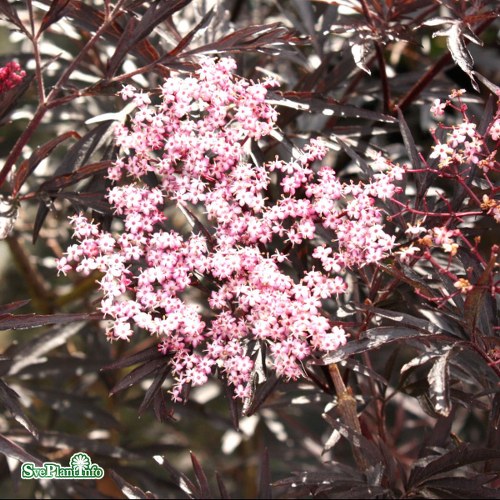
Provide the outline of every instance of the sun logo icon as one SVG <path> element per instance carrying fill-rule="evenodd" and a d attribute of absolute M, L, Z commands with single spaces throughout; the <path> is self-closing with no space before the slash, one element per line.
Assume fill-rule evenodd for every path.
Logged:
<path fill-rule="evenodd" d="M 84 476 L 84 470 L 89 469 L 92 463 L 90 457 L 85 453 L 80 452 L 73 454 L 70 460 L 69 465 L 73 469 L 75 476 Z"/>

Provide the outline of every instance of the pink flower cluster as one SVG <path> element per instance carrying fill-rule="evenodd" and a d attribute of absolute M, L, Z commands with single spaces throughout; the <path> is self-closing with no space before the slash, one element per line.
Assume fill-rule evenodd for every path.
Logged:
<path fill-rule="evenodd" d="M 436 117 L 442 116 L 447 106 L 462 113 L 463 121 L 457 125 L 447 126 L 440 124 L 440 128 L 447 130 L 445 143 L 436 138 L 436 143 L 429 158 L 439 160 L 438 165 L 440 169 L 452 168 L 464 164 L 476 165 L 486 173 L 492 169 L 498 170 L 497 153 L 496 149 L 491 151 L 486 143 L 485 139 L 489 137 L 496 144 L 500 139 L 500 100 L 499 100 L 496 113 L 484 134 L 479 133 L 476 123 L 471 122 L 467 114 L 467 106 L 461 98 L 465 91 L 459 90 L 453 92 L 447 101 L 442 102 L 438 99 L 434 100 L 431 111 Z M 458 105 L 454 104 L 453 99 L 458 99 Z"/>
<path fill-rule="evenodd" d="M 25 71 L 21 69 L 20 65 L 16 61 L 12 61 L 8 63 L 4 67 L 0 67 L 0 94 L 15 87 L 20 84 L 20 83 L 26 75 Z"/>
<path fill-rule="evenodd" d="M 413 257 L 417 255 L 421 256 L 422 248 L 433 248 L 438 249 L 454 257 L 458 251 L 459 245 L 456 241 L 456 237 L 462 234 L 459 230 L 451 230 L 444 226 L 438 226 L 428 229 L 419 225 L 411 226 L 409 224 L 406 233 L 411 239 L 424 233 L 423 235 L 416 240 L 419 246 L 415 246 L 413 242 L 408 246 L 403 247 L 395 253 L 401 261 L 407 264 L 411 263 Z"/>
<path fill-rule="evenodd" d="M 81 214 L 71 218 L 76 242 L 58 264 L 63 273 L 73 268 L 87 275 L 94 270 L 101 271 L 102 311 L 114 322 L 107 332 L 109 340 L 129 340 L 138 327 L 157 337 L 160 351 L 168 356 L 175 382 L 171 392 L 174 400 L 181 400 L 183 387 L 204 385 L 209 375 L 218 372 L 234 389 L 235 397 L 244 398 L 250 395 L 257 346 L 266 346 L 269 366 L 287 380 L 302 376 L 301 361 L 312 355 L 335 350 L 346 342 L 346 332 L 324 313 L 323 302 L 348 291 L 343 275 L 351 268 L 377 262 L 391 252 L 395 239 L 384 231 L 383 214 L 375 202 L 391 197 L 398 189 L 394 183 L 402 179 L 403 169 L 379 157 L 372 162 L 376 173 L 368 183 L 341 182 L 331 167 L 314 165 L 327 154 L 320 141 L 312 141 L 287 160 L 277 158 L 259 165 L 251 153 L 250 142 L 262 140 L 276 128 L 277 111 L 266 102 L 267 89 L 276 85 L 272 79 L 257 83 L 234 76 L 235 62 L 228 58 L 202 60 L 199 71 L 189 77 L 173 76 L 165 81 L 158 95 L 139 92 L 129 85 L 120 92 L 124 99 L 132 99 L 137 107 L 129 125 L 116 128 L 116 141 L 126 153 L 108 172 L 115 184 L 107 196 L 123 226 L 111 235 Z M 173 199 L 193 228 L 187 236 L 171 227 L 164 214 L 164 203 Z M 305 241 L 313 249 L 304 272 L 298 274 L 288 262 L 288 252 Z M 141 180 L 151 171 L 160 183 L 152 189 Z"/>
<path fill-rule="evenodd" d="M 436 117 L 442 117 L 447 108 L 459 113 L 462 118 L 461 123 L 450 125 L 438 124 L 439 131 L 431 130 L 436 143 L 429 157 L 437 161 L 428 163 L 422 158 L 425 168 L 413 170 L 417 174 L 430 172 L 440 178 L 447 180 L 449 185 L 460 189 L 464 195 L 461 206 L 456 209 L 456 202 L 443 191 L 438 193 L 441 207 L 434 212 L 427 207 L 432 206 L 424 199 L 423 206 L 419 210 L 395 200 L 402 208 L 402 212 L 408 212 L 420 217 L 415 224 L 409 224 L 405 232 L 410 244 L 399 249 L 394 253 L 400 261 L 415 268 L 417 263 L 424 266 L 429 265 L 450 279 L 458 291 L 454 295 L 441 288 L 442 297 L 430 299 L 443 305 L 457 294 L 468 294 L 478 285 L 469 281 L 472 267 L 464 269 L 467 278 L 457 276 L 457 270 L 463 269 L 463 262 L 458 253 L 461 247 L 471 251 L 481 260 L 484 266 L 489 266 L 477 249 L 481 239 L 480 235 L 470 238 L 468 228 L 471 220 L 485 214 L 491 217 L 496 223 L 500 223 L 500 203 L 498 199 L 498 184 L 494 176 L 500 172 L 500 164 L 498 160 L 498 144 L 500 140 L 500 98 L 497 102 L 496 112 L 489 115 L 478 126 L 469 115 L 468 108 L 463 99 L 464 90 L 455 90 L 444 103 L 436 98 L 431 107 L 431 113 Z"/>

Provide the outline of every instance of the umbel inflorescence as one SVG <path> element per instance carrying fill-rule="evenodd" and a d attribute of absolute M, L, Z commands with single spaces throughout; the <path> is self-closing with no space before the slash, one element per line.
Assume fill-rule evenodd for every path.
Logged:
<path fill-rule="evenodd" d="M 368 183 L 341 182 L 330 167 L 316 167 L 328 152 L 320 141 L 313 140 L 287 160 L 277 158 L 259 165 L 250 153 L 250 144 L 271 134 L 276 125 L 277 111 L 266 102 L 267 91 L 277 83 L 269 78 L 258 83 L 234 76 L 235 63 L 231 58 L 216 59 L 205 58 L 194 75 L 169 77 L 161 87 L 158 102 L 153 105 L 151 96 L 126 85 L 120 94 L 124 100 L 132 99 L 137 108 L 128 126 L 117 126 L 115 140 L 125 153 L 108 172 L 114 184 L 107 196 L 118 218 L 122 220 L 122 229 L 110 234 L 81 214 L 71 218 L 76 242 L 59 262 L 59 269 L 64 272 L 74 267 L 84 275 L 98 269 L 102 274 L 100 285 L 103 294 L 100 309 L 113 322 L 107 333 L 108 340 L 129 340 L 136 331 L 145 331 L 158 338 L 159 350 L 165 354 L 175 382 L 171 390 L 173 400 L 181 400 L 184 386 L 200 386 L 216 371 L 233 387 L 235 397 L 244 398 L 250 395 L 254 366 L 255 345 L 266 345 L 269 365 L 285 380 L 301 377 L 301 360 L 335 350 L 346 342 L 346 331 L 323 312 L 324 301 L 346 292 L 345 270 L 379 261 L 392 251 L 395 239 L 385 232 L 377 199 L 386 199 L 396 193 L 395 181 L 402 179 L 403 169 L 380 157 L 373 161 L 374 175 Z M 305 242 L 312 248 L 308 269 L 298 276 L 287 262 L 287 250 Z M 174 229 L 164 214 L 165 202 L 175 201 L 193 227 L 187 236 Z M 151 171 L 157 178 L 156 188 L 143 181 Z"/>

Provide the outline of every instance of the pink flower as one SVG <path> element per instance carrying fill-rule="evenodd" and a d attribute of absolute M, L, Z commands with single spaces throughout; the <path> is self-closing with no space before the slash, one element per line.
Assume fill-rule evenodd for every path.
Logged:
<path fill-rule="evenodd" d="M 454 152 L 453 148 L 446 144 L 439 143 L 433 147 L 433 152 L 429 155 L 431 159 L 432 158 L 439 158 L 441 162 L 446 162 L 453 156 Z"/>
<path fill-rule="evenodd" d="M 433 99 L 433 104 L 430 109 L 431 112 L 436 118 L 444 115 L 444 111 L 448 103 L 446 102 L 442 103 L 440 99 Z"/>
<path fill-rule="evenodd" d="M 26 75 L 25 71 L 21 69 L 20 65 L 16 61 L 12 61 L 8 63 L 4 67 L 0 67 L 0 93 L 10 90 L 19 85 L 22 81 Z"/>

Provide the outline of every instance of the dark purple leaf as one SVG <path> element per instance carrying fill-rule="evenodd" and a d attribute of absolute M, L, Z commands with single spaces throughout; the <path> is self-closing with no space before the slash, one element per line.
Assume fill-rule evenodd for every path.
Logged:
<path fill-rule="evenodd" d="M 211 494 L 207 478 L 204 471 L 195 455 L 191 451 L 190 455 L 193 468 L 194 472 L 197 482 L 200 494 L 199 498 L 206 499 L 210 499 L 214 496 Z"/>
<path fill-rule="evenodd" d="M 51 140 L 34 150 L 29 159 L 23 161 L 15 173 L 13 185 L 13 195 L 15 196 L 19 191 L 26 180 L 39 164 L 43 160 L 61 143 L 71 137 L 76 138 L 80 138 L 79 134 L 74 131 L 69 131 Z"/>
<path fill-rule="evenodd" d="M 471 448 L 469 444 L 461 444 L 451 451 L 434 460 L 422 468 L 414 468 L 409 479 L 409 486 L 422 484 L 434 476 L 452 471 L 466 465 L 500 458 L 500 449 L 476 448 Z"/>
<path fill-rule="evenodd" d="M 28 462 L 32 462 L 38 467 L 43 467 L 43 462 L 26 451 L 17 444 L 0 433 L 0 453 L 4 454 L 7 458 L 13 458 L 23 463 Z"/>
<path fill-rule="evenodd" d="M 474 477 L 453 477 L 429 480 L 425 483 L 422 489 L 424 491 L 429 491 L 439 495 L 438 498 L 467 499 L 475 498 L 480 499 L 498 499 L 498 489 L 485 487 L 484 483 L 492 480 L 495 476 L 478 476 Z"/>
<path fill-rule="evenodd" d="M 271 478 L 269 459 L 269 453 L 267 448 L 264 448 L 261 453 L 259 464 L 259 483 L 258 498 L 263 499 L 272 499 Z"/>
<path fill-rule="evenodd" d="M 31 84 L 34 79 L 34 74 L 27 74 L 22 81 L 22 82 L 13 88 L 4 92 L 0 93 L 0 122 L 13 110 L 17 107 L 18 101 L 23 94 L 27 91 Z M 1 4 L 6 2 L 0 2 Z"/>
<path fill-rule="evenodd" d="M 263 384 L 259 385 L 254 392 L 248 408 L 244 408 L 243 413 L 246 416 L 250 416 L 254 414 L 258 411 L 268 398 L 274 391 L 279 382 L 279 380 L 275 375 L 271 375 L 267 381 Z"/>
<path fill-rule="evenodd" d="M 60 314 L 43 315 L 35 314 L 22 314 L 18 315 L 6 314 L 0 316 L 0 330 L 13 330 L 33 328 L 47 325 L 71 323 L 81 321 L 89 321 L 102 319 L 102 314 L 98 313 L 62 313 Z"/>
<path fill-rule="evenodd" d="M 292 40 L 289 30 L 280 23 L 273 23 L 266 25 L 258 25 L 245 27 L 221 38 L 215 42 L 192 50 L 184 53 L 184 56 L 190 56 L 196 54 L 203 54 L 227 52 L 254 51 L 267 52 L 274 53 L 275 51 L 270 47 L 278 45 L 285 45 L 291 42 Z"/>
<path fill-rule="evenodd" d="M 300 110 L 308 111 L 341 118 L 350 118 L 365 119 L 378 122 L 395 123 L 397 122 L 396 118 L 388 115 L 349 105 L 339 103 L 331 98 L 322 98 L 317 94 L 309 92 L 296 92 L 288 91 L 282 93 L 282 98 L 276 97 L 278 99 L 270 101 L 274 104 Z"/>
<path fill-rule="evenodd" d="M 470 335 L 474 337 L 478 320 L 480 319 L 483 312 L 482 310 L 484 301 L 488 293 L 487 285 L 489 282 L 492 272 L 496 265 L 500 247 L 498 245 L 494 245 L 491 249 L 490 259 L 483 273 L 472 290 L 467 293 L 464 308 L 464 319 Z"/>
<path fill-rule="evenodd" d="M 122 460 L 135 461 L 145 458 L 143 454 L 136 453 L 102 440 L 93 438 L 81 437 L 71 434 L 55 431 L 44 431 L 40 436 L 39 443 L 41 447 L 50 448 L 54 448 L 60 450 L 67 450 L 68 448 L 76 450 L 85 450 L 87 453 L 99 455 L 106 457 L 110 457 Z"/>
<path fill-rule="evenodd" d="M 493 398 L 488 420 L 488 427 L 487 444 L 489 448 L 496 449 L 500 449 L 500 392 L 497 392 Z M 500 470 L 500 459 L 495 459 L 497 460 L 486 461 L 484 470 L 485 472 L 496 471 Z"/>
<path fill-rule="evenodd" d="M 39 233 L 48 214 L 50 210 L 50 203 L 49 198 L 45 203 L 40 203 L 36 214 L 34 223 L 33 228 L 33 232 L 32 241 L 34 245 L 38 238 Z"/>
<path fill-rule="evenodd" d="M 166 400 L 165 396 L 163 391 L 157 391 L 154 396 L 153 405 L 153 409 L 155 416 L 159 422 L 165 423 L 166 422 L 175 422 L 176 420 L 174 416 L 174 409 L 168 406 Z"/>
<path fill-rule="evenodd" d="M 108 120 L 100 123 L 88 132 L 71 147 L 65 155 L 55 173 L 57 175 L 69 173 L 74 171 L 83 166 L 88 164 L 93 153 L 104 144 L 106 143 L 110 134 L 110 128 L 114 121 Z"/>
<path fill-rule="evenodd" d="M 123 28 L 116 20 L 109 22 L 105 19 L 105 15 L 103 9 L 96 8 L 86 2 L 78 0 L 70 0 L 59 15 L 71 18 L 75 25 L 88 32 L 97 32 L 106 22 L 106 28 L 103 33 L 103 38 L 115 47 L 123 33 Z M 130 47 L 130 52 L 141 59 L 145 63 L 151 63 L 158 58 L 158 53 L 152 44 L 146 40 L 140 40 L 137 44 Z M 47 5 L 51 4 L 51 0 L 40 0 Z"/>
<path fill-rule="evenodd" d="M 371 339 L 362 339 L 360 340 L 350 341 L 344 346 L 338 349 L 333 353 L 326 355 L 320 359 L 314 359 L 310 361 L 311 364 L 318 365 L 326 365 L 339 362 L 348 357 L 354 354 L 357 354 L 378 347 L 383 344 Z"/>
<path fill-rule="evenodd" d="M 44 355 L 60 346 L 65 344 L 70 337 L 78 333 L 84 326 L 81 320 L 73 320 L 69 324 L 62 327 L 54 328 L 22 345 L 17 346 L 11 353 L 13 359 L 9 371 L 9 375 L 13 375 L 18 373 L 24 368 L 31 365 L 35 365 L 45 361 Z"/>
<path fill-rule="evenodd" d="M 25 30 L 24 26 L 19 17 L 17 13 L 17 8 L 11 3 L 7 1 L 0 1 L 0 13 L 10 22 L 16 26 L 22 31 L 26 31 Z"/>
<path fill-rule="evenodd" d="M 349 44 L 351 48 L 351 52 L 355 63 L 358 67 L 369 75 L 371 75 L 371 71 L 366 64 L 368 57 L 373 49 L 373 42 L 370 40 L 361 41 L 360 39 L 360 43 L 353 43 L 349 40 Z"/>
<path fill-rule="evenodd" d="M 374 370 L 364 365 L 352 358 L 347 358 L 347 359 L 340 361 L 339 364 L 344 367 L 348 367 L 352 371 L 355 373 L 358 373 L 370 379 L 375 380 L 386 386 L 388 383 L 386 379 Z"/>
<path fill-rule="evenodd" d="M 155 460 L 161 465 L 165 468 L 170 475 L 174 483 L 191 499 L 200 497 L 200 492 L 193 482 L 189 479 L 186 475 L 179 471 L 171 464 L 170 464 L 164 456 L 154 456 Z"/>
<path fill-rule="evenodd" d="M 176 12 L 180 10 L 191 2 L 191 0 L 155 0 L 142 15 L 132 38 L 132 42 L 136 43 L 149 35 L 155 27 L 166 20 Z"/>
<path fill-rule="evenodd" d="M 63 191 L 53 196 L 56 198 L 60 198 L 69 200 L 77 211 L 81 211 L 90 209 L 101 214 L 108 215 L 113 214 L 113 208 L 105 198 L 105 192 L 92 192 L 88 193 L 72 192 L 67 192 Z"/>
<path fill-rule="evenodd" d="M 364 334 L 366 338 L 378 341 L 377 342 L 377 345 L 381 345 L 385 343 L 394 341 L 402 339 L 418 337 L 422 336 L 423 332 L 419 331 L 414 328 L 404 327 L 399 327 L 383 326 L 369 329 Z M 427 332 L 424 332 L 424 335 L 427 336 Z"/>
<path fill-rule="evenodd" d="M 89 163 L 91 158 L 95 151 L 105 143 L 108 139 L 109 130 L 113 122 L 112 119 L 101 123 L 91 130 L 80 139 L 71 147 L 63 158 L 55 173 L 56 176 L 70 173 Z M 35 219 L 33 231 L 33 244 L 37 240 L 39 232 L 49 211 L 50 203 L 52 202 L 54 193 L 47 193 L 47 199 L 40 203 Z"/>
<path fill-rule="evenodd" d="M 422 277 L 409 266 L 399 264 L 397 265 L 402 267 L 400 268 L 395 265 L 385 265 L 378 263 L 379 267 L 388 274 L 399 279 L 411 287 L 425 297 L 430 299 L 435 298 L 435 291 L 424 281 Z"/>
<path fill-rule="evenodd" d="M 136 364 L 155 361 L 166 357 L 153 346 L 150 346 L 145 349 L 131 355 L 118 360 L 109 365 L 102 368 L 102 370 L 114 370 L 128 367 Z"/>
<path fill-rule="evenodd" d="M 223 379 L 222 381 L 224 388 L 224 393 L 225 391 L 227 401 L 229 406 L 231 419 L 233 426 L 236 431 L 239 431 L 239 422 L 241 411 L 241 406 L 238 402 L 234 397 L 233 388 L 228 385 L 226 380 Z"/>
<path fill-rule="evenodd" d="M 228 493 L 228 492 L 220 475 L 216 470 L 215 474 L 220 495 L 221 499 L 226 500 L 231 498 Z"/>
<path fill-rule="evenodd" d="M 412 357 L 413 358 L 402 366 L 400 371 L 402 375 L 407 373 L 409 371 L 413 371 L 414 368 L 424 365 L 434 360 L 440 356 L 442 352 L 438 349 L 427 351 L 420 355 Z"/>
<path fill-rule="evenodd" d="M 24 299 L 26 300 L 21 300 L 12 302 L 8 304 L 4 304 L 0 305 L 0 316 L 3 316 L 3 314 L 20 308 L 26 305 L 32 301 L 29 299 Z"/>
<path fill-rule="evenodd" d="M 326 471 L 320 472 L 307 471 L 274 483 L 273 486 L 278 487 L 288 487 L 289 494 L 282 498 L 305 498 L 310 496 L 320 498 L 390 498 L 385 489 L 375 485 L 362 472 L 338 462 L 332 462 Z M 379 474 L 380 467 L 376 467 Z"/>
<path fill-rule="evenodd" d="M 453 346 L 449 346 L 446 353 L 437 358 L 428 374 L 428 377 L 430 397 L 434 407 L 435 412 L 446 417 L 450 414 L 451 406 L 449 380 L 449 363 L 450 357 L 453 351 Z"/>
<path fill-rule="evenodd" d="M 422 442 L 421 449 L 421 456 L 425 456 L 424 454 L 428 452 L 428 450 L 438 448 L 445 448 L 448 443 L 455 416 L 453 410 L 452 411 L 449 416 L 445 417 L 439 416 L 433 428 L 431 433 L 429 433 L 425 441 Z"/>
<path fill-rule="evenodd" d="M 204 16 L 198 24 L 186 35 L 182 39 L 173 50 L 170 51 L 167 56 L 172 58 L 180 54 L 189 44 L 197 33 L 202 30 L 208 26 L 213 17 L 215 11 L 213 6 Z"/>
<path fill-rule="evenodd" d="M 421 162 L 413 136 L 401 110 L 398 107 L 397 110 L 398 120 L 402 137 L 407 151 L 409 156 L 412 167 L 415 170 L 421 168 Z"/>
<path fill-rule="evenodd" d="M 114 162 L 110 160 L 104 160 L 86 165 L 80 168 L 75 172 L 56 176 L 43 183 L 39 188 L 39 192 L 58 190 L 64 187 L 68 186 L 97 173 L 104 171 L 111 167 Z"/>
<path fill-rule="evenodd" d="M 412 327 L 416 330 L 418 330 L 422 333 L 436 334 L 441 332 L 440 326 L 426 319 L 419 318 L 410 314 L 398 311 L 393 311 L 386 309 L 378 308 L 370 306 L 362 305 L 360 309 L 374 314 L 379 317 L 386 318 L 406 327 Z"/>
<path fill-rule="evenodd" d="M 7 408 L 15 419 L 18 422 L 32 434 L 35 439 L 38 439 L 38 431 L 31 421 L 26 415 L 19 401 L 19 395 L 0 379 L 0 404 Z"/>
<path fill-rule="evenodd" d="M 133 486 L 114 471 L 110 470 L 109 472 L 110 476 L 120 489 L 125 497 L 129 499 L 155 499 L 159 497 L 150 492 L 145 492 L 137 486 Z"/>
<path fill-rule="evenodd" d="M 37 387 L 36 392 L 37 397 L 57 413 L 76 423 L 80 422 L 83 416 L 96 424 L 97 427 L 107 429 L 112 428 L 116 428 L 120 425 L 110 413 L 99 407 L 99 399 L 88 397 L 84 395 L 64 392 L 56 390 L 44 390 Z"/>
<path fill-rule="evenodd" d="M 472 72 L 476 78 L 480 81 L 491 91 L 493 95 L 500 95 L 500 87 L 496 85 L 485 77 L 476 71 Z M 480 128 L 478 128 L 478 131 L 480 131 Z"/>
<path fill-rule="evenodd" d="M 332 137 L 333 141 L 337 143 L 348 156 L 358 165 L 365 175 L 369 177 L 373 174 L 373 170 L 365 159 L 360 156 L 350 145 L 339 137 L 333 135 Z"/>
<path fill-rule="evenodd" d="M 47 29 L 50 25 L 57 22 L 64 14 L 64 9 L 70 0 L 52 0 L 50 7 L 46 14 L 43 17 L 41 25 L 39 29 L 39 33 L 41 33 Z"/>
<path fill-rule="evenodd" d="M 358 484 L 363 483 L 365 479 L 363 473 L 355 468 L 337 461 L 333 461 L 330 463 L 331 467 L 327 470 L 317 471 L 297 472 L 293 473 L 293 476 L 273 482 L 273 486 L 290 486 L 294 483 L 313 485 L 317 486 L 328 483 L 333 484 L 333 482 L 340 479 L 349 480 Z"/>
<path fill-rule="evenodd" d="M 136 368 L 129 373 L 121 380 L 114 386 L 110 392 L 110 396 L 111 396 L 138 383 L 155 371 L 164 367 L 167 362 L 164 356 L 160 359 L 152 360 Z"/>
<path fill-rule="evenodd" d="M 139 414 L 142 414 L 150 405 L 154 400 L 156 394 L 160 391 L 162 391 L 161 387 L 164 381 L 170 372 L 170 368 L 168 365 L 159 370 L 150 386 L 148 388 L 145 394 L 142 402 L 139 408 Z"/>
<path fill-rule="evenodd" d="M 340 433 L 349 443 L 360 451 L 367 459 L 368 463 L 375 464 L 383 461 L 380 451 L 376 445 L 365 437 L 357 432 L 347 425 L 335 419 L 328 414 L 323 414 L 322 416 L 335 431 Z"/>
<path fill-rule="evenodd" d="M 451 55 L 456 64 L 468 75 L 475 90 L 479 91 L 479 88 L 474 78 L 473 66 L 474 62 L 472 57 L 466 46 L 465 37 L 477 44 L 483 44 L 463 21 L 449 19 L 443 22 L 449 23 L 449 27 L 438 31 L 433 34 L 433 37 L 438 36 L 445 36 L 447 45 Z M 437 21 L 437 24 L 440 24 L 440 19 L 435 20 L 429 20 L 426 24 L 430 25 L 431 21 Z"/>
<path fill-rule="evenodd" d="M 191 2 L 191 0 L 165 0 L 159 1 L 157 0 L 151 4 L 139 20 L 133 17 L 130 18 L 118 42 L 114 53 L 109 62 L 107 70 L 107 78 L 113 76 L 127 54 L 132 48 L 137 46 L 161 23 Z"/>
<path fill-rule="evenodd" d="M 131 46 L 130 44 L 134 31 L 137 27 L 138 21 L 132 14 L 124 28 L 119 40 L 116 45 L 115 50 L 111 58 L 109 59 L 106 70 L 107 79 L 113 77 L 121 65 Z"/>

